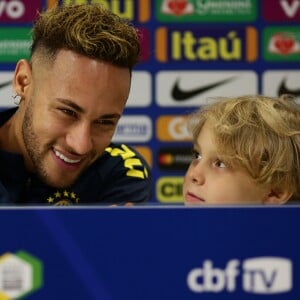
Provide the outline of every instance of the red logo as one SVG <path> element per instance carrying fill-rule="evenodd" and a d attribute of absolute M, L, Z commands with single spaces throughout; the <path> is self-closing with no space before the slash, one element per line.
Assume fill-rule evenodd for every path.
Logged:
<path fill-rule="evenodd" d="M 186 0 L 172 0 L 167 3 L 168 7 L 175 15 L 179 15 L 183 14 L 188 4 Z"/>
<path fill-rule="evenodd" d="M 270 41 L 270 47 L 271 52 L 278 53 L 283 55 L 287 55 L 292 53 L 296 53 L 298 47 L 297 42 L 292 34 L 286 33 L 278 33 L 274 35 L 273 35 Z"/>
<path fill-rule="evenodd" d="M 280 34 L 274 37 L 275 41 L 274 42 L 275 47 L 277 48 L 280 53 L 284 54 L 288 54 L 293 51 L 292 50 L 294 46 L 295 42 L 294 39 L 293 39 L 289 37 L 285 37 L 285 36 Z"/>

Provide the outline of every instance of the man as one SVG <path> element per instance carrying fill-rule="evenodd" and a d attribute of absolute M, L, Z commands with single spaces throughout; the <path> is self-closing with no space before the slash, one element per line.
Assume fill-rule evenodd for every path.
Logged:
<path fill-rule="evenodd" d="M 102 204 L 116 204 L 144 202 L 149 199 L 151 187 L 149 169 L 145 161 L 129 146 L 111 144 L 111 140 L 126 103 L 130 89 L 132 68 L 138 62 L 140 49 L 136 30 L 126 22 L 100 5 L 87 4 L 83 5 L 58 6 L 40 14 L 33 28 L 33 38 L 30 61 L 22 59 L 16 64 L 13 86 L 19 107 L 0 113 L 0 204 L 46 204 L 61 205 L 97 203 Z"/>

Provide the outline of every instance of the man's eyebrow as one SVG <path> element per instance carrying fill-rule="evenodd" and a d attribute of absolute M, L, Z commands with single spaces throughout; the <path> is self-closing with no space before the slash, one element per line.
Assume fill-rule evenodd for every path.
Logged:
<path fill-rule="evenodd" d="M 99 117 L 101 119 L 118 119 L 122 116 L 121 115 L 116 113 L 114 114 L 104 114 Z"/>
<path fill-rule="evenodd" d="M 75 111 L 80 112 L 84 112 L 84 110 L 78 105 L 72 101 L 69 101 L 71 100 L 61 98 L 57 98 L 57 100 L 63 104 L 64 104 L 74 109 Z"/>
<path fill-rule="evenodd" d="M 84 109 L 72 101 L 71 101 L 67 99 L 58 98 L 57 100 L 62 103 L 72 108 L 76 111 L 80 113 L 84 113 Z M 118 119 L 122 116 L 121 115 L 117 113 L 113 113 L 111 114 L 104 114 L 100 116 L 99 115 L 99 119 Z"/>

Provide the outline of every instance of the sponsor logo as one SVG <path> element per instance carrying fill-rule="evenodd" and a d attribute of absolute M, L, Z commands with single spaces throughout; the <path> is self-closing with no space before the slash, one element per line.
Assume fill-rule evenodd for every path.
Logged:
<path fill-rule="evenodd" d="M 174 100 L 177 101 L 184 101 L 194 97 L 195 96 L 200 95 L 208 91 L 218 87 L 228 82 L 230 82 L 234 80 L 234 78 L 229 78 L 220 81 L 202 86 L 201 87 L 189 90 L 182 90 L 179 86 L 179 78 L 174 84 L 174 85 L 172 89 L 172 95 Z"/>
<path fill-rule="evenodd" d="M 300 103 L 300 85 L 299 81 L 300 75 L 300 71 L 294 70 L 282 70 L 278 71 L 274 70 L 270 71 L 264 71 L 262 78 L 262 88 L 263 94 L 274 97 L 278 97 L 283 94 L 292 94 L 295 98 L 296 102 Z"/>
<path fill-rule="evenodd" d="M 32 293 L 41 287 L 43 282 L 42 265 L 41 261 L 35 257 L 24 251 L 19 251 L 14 254 L 7 252 L 0 256 L 0 299 L 20 299 L 24 296 Z"/>
<path fill-rule="evenodd" d="M 239 22 L 254 21 L 257 14 L 257 0 L 213 0 L 207 1 L 179 0 L 161 0 L 157 1 L 156 12 L 157 20 L 165 22 Z"/>
<path fill-rule="evenodd" d="M 161 8 L 161 12 L 164 14 L 168 14 L 177 16 L 190 15 L 193 13 L 194 13 L 195 9 L 194 4 L 187 0 L 176 1 L 172 0 L 163 0 L 158 3 L 158 4 Z"/>
<path fill-rule="evenodd" d="M 177 71 L 161 71 L 156 74 L 156 101 L 161 106 L 191 106 L 198 107 L 202 105 L 205 105 L 213 101 L 210 97 L 234 96 L 238 96 L 242 94 L 258 94 L 258 81 L 257 74 L 252 71 L 225 71 L 221 70 L 217 71 Z M 177 88 L 175 83 L 180 81 L 179 93 Z M 182 99 L 180 102 L 178 98 Z"/>
<path fill-rule="evenodd" d="M 263 30 L 264 51 L 264 56 L 265 60 L 270 61 L 300 61 L 300 27 L 268 27 Z"/>
<path fill-rule="evenodd" d="M 134 1 L 130 0 L 75 0 L 47 0 L 47 7 L 50 8 L 55 7 L 56 3 L 65 5 L 78 4 L 91 3 L 89 2 L 102 4 L 104 7 L 110 10 L 121 17 L 126 19 L 132 21 L 143 23 L 150 21 L 151 4 L 150 0 L 138 0 Z"/>
<path fill-rule="evenodd" d="M 286 55 L 299 52 L 299 45 L 298 41 L 294 38 L 293 34 L 292 34 L 288 32 L 284 33 L 278 33 L 272 36 L 270 40 L 268 49 L 270 53 L 275 53 L 283 55 Z"/>
<path fill-rule="evenodd" d="M 145 142 L 149 141 L 152 137 L 152 123 L 151 119 L 147 116 L 137 115 L 125 115 L 120 118 L 115 133 L 113 137 L 113 141 L 118 143 L 125 142 L 123 143 L 130 142 Z"/>
<path fill-rule="evenodd" d="M 31 28 L 22 28 L 2 27 L 0 30 L 0 34 L 1 38 L 0 43 L 0 62 L 13 63 L 17 62 L 20 58 L 25 58 L 29 59 L 30 54 L 31 38 Z"/>
<path fill-rule="evenodd" d="M 278 95 L 287 94 L 294 95 L 292 96 L 299 97 L 300 95 L 300 86 L 299 89 L 291 89 L 287 88 L 286 83 L 286 78 L 284 78 L 281 83 L 278 90 Z"/>
<path fill-rule="evenodd" d="M 255 294 L 276 294 L 292 291 L 292 263 L 289 259 L 278 257 L 256 257 L 241 261 L 237 259 L 233 259 L 228 261 L 224 270 L 219 268 L 214 268 L 212 260 L 204 260 L 202 268 L 196 268 L 190 271 L 187 276 L 187 284 L 190 290 L 196 293 L 221 293 L 225 292 L 232 293 L 236 291 L 238 282 L 241 282 L 242 288 L 244 292 Z M 236 280 L 240 276 L 242 280 Z"/>
<path fill-rule="evenodd" d="M 156 43 L 156 58 L 160 63 L 174 62 L 222 62 L 226 63 L 233 62 L 253 62 L 257 60 L 258 50 L 258 45 L 257 30 L 253 27 L 248 26 L 242 28 L 206 27 L 204 28 L 197 27 L 185 28 L 159 27 L 156 31 L 155 35 Z"/>
<path fill-rule="evenodd" d="M 193 158 L 192 151 L 192 146 L 188 147 L 167 147 L 159 149 L 158 156 L 158 165 L 161 170 L 176 171 L 186 171 Z"/>
<path fill-rule="evenodd" d="M 300 21 L 300 0 L 282 0 L 278 1 L 270 0 L 263 0 L 262 2 L 262 6 L 263 18 L 268 21 L 277 21 L 282 22 L 289 21 L 287 22 L 296 21 Z M 272 9 L 269 8 L 272 7 Z"/>
<path fill-rule="evenodd" d="M 162 116 L 158 117 L 156 127 L 156 134 L 157 138 L 161 141 L 192 141 L 191 137 L 188 132 L 187 127 L 187 116 L 177 115 L 178 116 L 175 115 L 171 116 Z"/>
<path fill-rule="evenodd" d="M 37 11 L 40 11 L 42 8 L 42 0 L 30 0 L 30 4 L 25 2 L 25 0 L 0 0 L 0 23 L 30 23 L 34 20 L 37 15 Z"/>
<path fill-rule="evenodd" d="M 177 177 L 172 176 L 168 177 L 162 177 L 157 180 L 156 187 L 156 197 L 159 202 L 166 203 L 183 203 L 182 187 L 183 185 L 184 177 Z"/>
<path fill-rule="evenodd" d="M 150 73 L 145 71 L 133 71 L 132 74 L 131 86 L 129 95 L 128 100 L 126 104 L 126 107 L 147 107 L 151 105 L 152 97 L 152 78 Z"/>

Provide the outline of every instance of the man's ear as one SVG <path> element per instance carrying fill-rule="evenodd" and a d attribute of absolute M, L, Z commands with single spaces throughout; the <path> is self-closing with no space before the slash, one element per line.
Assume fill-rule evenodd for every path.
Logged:
<path fill-rule="evenodd" d="M 272 189 L 266 197 L 264 201 L 264 204 L 283 204 L 285 203 L 292 197 L 293 193 L 289 191 L 282 189 Z"/>
<path fill-rule="evenodd" d="M 28 87 L 32 80 L 32 74 L 31 67 L 28 61 L 24 59 L 22 59 L 18 61 L 18 62 L 15 69 L 13 83 L 13 88 L 16 93 L 23 98 L 25 98 L 25 95 Z"/>

